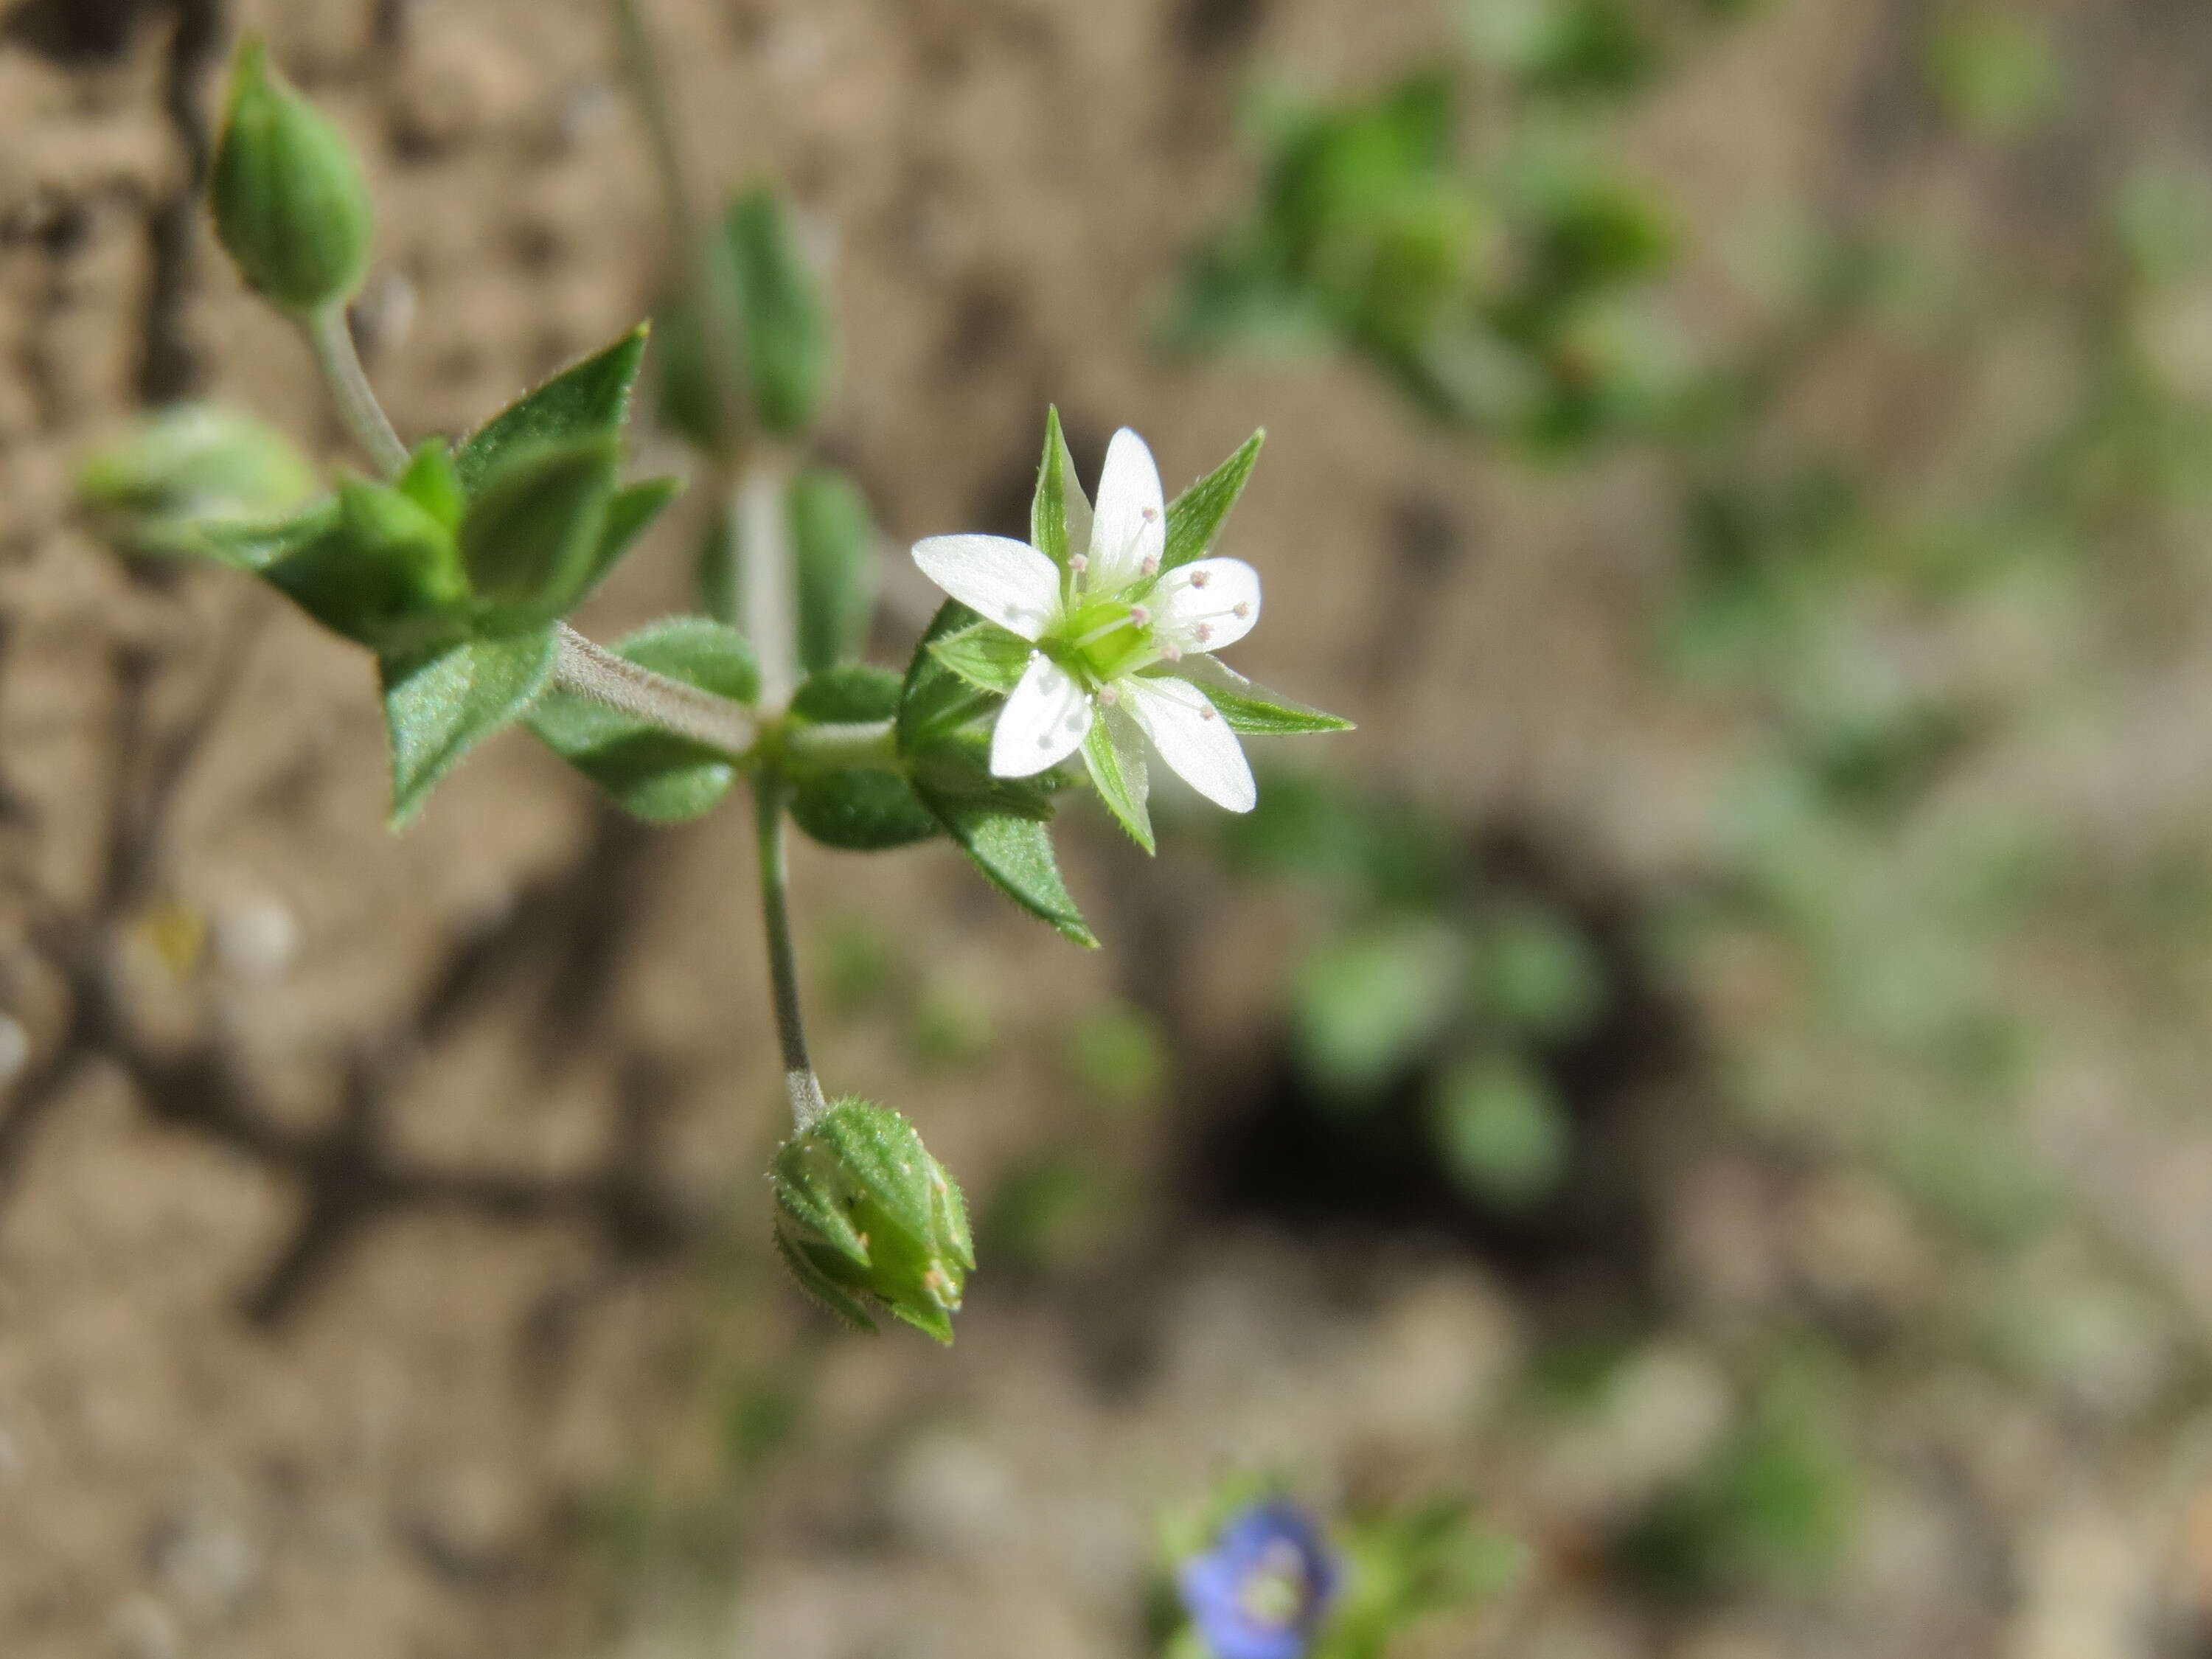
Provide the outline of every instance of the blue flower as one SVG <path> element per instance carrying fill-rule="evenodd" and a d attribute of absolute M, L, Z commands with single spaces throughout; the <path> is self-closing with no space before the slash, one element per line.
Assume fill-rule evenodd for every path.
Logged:
<path fill-rule="evenodd" d="M 1178 1588 L 1189 1614 L 1217 1659 L 1304 1659 L 1310 1637 L 1337 1587 L 1338 1565 L 1308 1515 L 1287 1501 L 1268 1500 L 1244 1509 L 1223 1528 L 1212 1550 L 1185 1563 L 1178 1577 Z"/>

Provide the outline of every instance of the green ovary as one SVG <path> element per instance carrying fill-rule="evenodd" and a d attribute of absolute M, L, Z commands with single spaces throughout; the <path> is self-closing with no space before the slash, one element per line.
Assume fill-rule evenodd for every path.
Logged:
<path fill-rule="evenodd" d="M 1040 645 L 1060 665 L 1091 684 L 1103 684 L 1145 665 L 1158 654 L 1148 618 L 1139 621 L 1136 607 L 1120 599 L 1101 597 L 1080 603 Z"/>

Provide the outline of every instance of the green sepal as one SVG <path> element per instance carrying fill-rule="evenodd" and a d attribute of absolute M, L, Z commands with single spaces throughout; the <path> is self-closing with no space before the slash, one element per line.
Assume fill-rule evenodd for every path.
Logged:
<path fill-rule="evenodd" d="M 999 780 L 988 772 L 988 736 L 974 724 L 990 701 L 938 660 L 930 649 L 935 642 L 978 621 L 972 611 L 949 600 L 940 609 L 914 653 L 902 687 L 896 730 L 900 756 L 908 763 L 915 793 L 978 868 L 1009 897 L 1079 944 L 1095 948 L 1098 941 L 1085 925 L 1060 874 L 1044 823 L 1052 816 L 1051 792 L 1059 780 L 1054 772 L 1035 779 Z"/>
<path fill-rule="evenodd" d="M 1209 655 L 1188 656 L 1164 672 L 1198 685 L 1231 729 L 1241 735 L 1293 735 L 1340 732 L 1355 729 L 1353 722 L 1295 702 L 1248 679 Z"/>
<path fill-rule="evenodd" d="M 137 423 L 125 437 L 88 456 L 77 476 L 77 496 L 101 535 L 121 551 L 150 556 L 210 559 L 237 568 L 256 570 L 284 545 L 287 526 L 316 493 L 316 473 L 284 434 L 254 418 L 205 404 L 172 406 Z M 288 532 L 295 542 L 307 538 L 296 530 Z"/>
<path fill-rule="evenodd" d="M 935 660 L 971 687 L 999 695 L 1010 694 L 1018 685 L 1036 648 L 1030 641 L 988 621 L 979 621 L 929 641 L 926 647 Z"/>
<path fill-rule="evenodd" d="M 1216 543 L 1229 515 L 1247 483 L 1266 436 L 1261 428 L 1218 468 L 1185 489 L 1168 506 L 1163 569 L 1172 569 L 1205 556 Z"/>
<path fill-rule="evenodd" d="M 568 367 L 494 416 L 463 441 L 453 459 L 463 490 L 473 497 L 510 457 L 545 446 L 609 435 L 619 431 L 627 416 L 630 397 L 642 362 L 650 325 L 641 322 L 610 346 Z"/>
<path fill-rule="evenodd" d="M 1031 509 L 1031 544 L 1064 568 L 1072 552 L 1088 552 L 1092 510 L 1077 477 L 1073 459 L 1067 448 L 1055 405 L 1048 406 L 1046 434 Z"/>
<path fill-rule="evenodd" d="M 610 434 L 504 453 L 499 465 L 474 492 L 459 528 L 460 551 L 481 607 L 480 623 L 489 631 L 524 631 L 556 620 L 573 607 L 601 568 L 599 556 L 607 527 L 617 464 L 618 441 Z"/>
<path fill-rule="evenodd" d="M 725 226 L 737 297 L 744 378 L 756 416 L 765 430 L 788 440 L 803 436 L 811 427 L 830 383 L 833 354 L 831 320 L 818 279 L 802 255 L 788 213 L 775 191 L 764 185 L 745 192 L 731 203 Z"/>
<path fill-rule="evenodd" d="M 861 1329 L 874 1329 L 872 1313 L 889 1313 L 947 1345 L 953 1340 L 951 1316 L 958 1310 L 975 1257 L 969 1225 L 960 1191 L 902 1115 L 854 1097 L 835 1101 L 818 1119 L 778 1149 L 767 1174 L 777 1207 L 775 1231 L 779 1249 L 803 1287 Z"/>
<path fill-rule="evenodd" d="M 338 483 L 336 512 L 320 534 L 267 565 L 259 574 L 325 627 L 385 653 L 416 652 L 466 630 L 468 586 L 452 532 L 395 488 L 350 477 Z"/>
<path fill-rule="evenodd" d="M 847 474 L 828 466 L 811 466 L 799 472 L 789 486 L 787 506 L 794 573 L 799 657 L 807 672 L 817 672 L 858 656 L 865 646 L 873 616 L 879 571 L 876 529 L 866 496 Z"/>
<path fill-rule="evenodd" d="M 802 776 L 790 801 L 793 820 L 815 841 L 842 850 L 875 851 L 913 844 L 940 834 L 940 826 L 901 774 L 883 768 L 851 767 Z M 848 665 L 813 675 L 795 692 L 789 710 L 798 719 L 823 725 L 886 720 L 895 714 L 902 684 L 899 677 L 884 669 L 861 665 Z"/>
<path fill-rule="evenodd" d="M 446 440 L 434 434 L 422 441 L 412 453 L 408 465 L 394 483 L 394 487 L 450 532 L 458 532 L 467 500 Z"/>
<path fill-rule="evenodd" d="M 654 823 L 678 823 L 700 816 L 720 803 L 734 781 L 735 768 L 729 756 L 667 732 L 588 698 L 556 689 L 542 698 L 527 718 L 532 731 L 555 753 L 568 761 L 635 817 Z M 758 666 L 749 643 L 736 630 L 704 617 L 675 617 L 649 624 L 614 644 L 613 653 L 658 672 L 738 702 L 750 702 L 758 696 Z"/>
<path fill-rule="evenodd" d="M 287 519 L 249 524 L 201 523 L 193 532 L 195 553 L 246 573 L 264 574 L 270 567 L 313 543 L 337 521 L 339 508 L 335 495 L 318 500 Z"/>
<path fill-rule="evenodd" d="M 374 232 L 374 210 L 366 181 L 346 136 L 271 69 L 263 41 L 252 35 L 241 40 L 234 57 L 226 108 L 210 172 L 210 202 L 220 240 L 251 288 L 279 307 L 301 315 L 344 302 L 359 287 L 367 271 Z"/>
<path fill-rule="evenodd" d="M 401 829 L 417 814 L 432 790 L 472 748 L 523 714 L 550 681 L 557 649 L 555 630 L 549 627 L 535 633 L 494 639 L 472 639 L 419 653 L 385 657 L 381 662 L 385 706 L 391 744 L 393 785 L 392 829 Z"/>
<path fill-rule="evenodd" d="M 1133 751 L 1125 757 L 1117 744 L 1109 718 L 1095 718 L 1081 749 L 1086 769 L 1103 803 L 1131 838 L 1149 854 L 1156 853 L 1156 843 L 1149 821 L 1147 806 L 1148 775 L 1141 756 Z"/>

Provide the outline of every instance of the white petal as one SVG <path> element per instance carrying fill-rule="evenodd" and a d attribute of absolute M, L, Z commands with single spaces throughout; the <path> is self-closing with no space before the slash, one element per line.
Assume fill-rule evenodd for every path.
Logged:
<path fill-rule="evenodd" d="M 1135 432 L 1126 428 L 1116 432 L 1110 442 L 1101 476 L 1091 540 L 1089 586 L 1093 592 L 1118 592 L 1140 578 L 1146 560 L 1157 562 L 1164 553 L 1164 502 L 1158 469 L 1147 447 Z"/>
<path fill-rule="evenodd" d="M 1242 560 L 1218 557 L 1200 560 L 1170 571 L 1161 581 L 1157 605 L 1157 635 L 1186 652 L 1212 652 L 1240 641 L 1255 624 L 1261 611 L 1261 587 L 1257 571 Z"/>
<path fill-rule="evenodd" d="M 994 730 L 990 770 L 999 777 L 1021 777 L 1040 772 L 1066 758 L 1081 744 L 1091 725 L 1094 712 L 1088 695 L 1072 677 L 1041 653 L 1033 655 L 1025 673 L 1003 707 Z"/>
<path fill-rule="evenodd" d="M 1203 796 L 1231 811 L 1249 811 L 1256 803 L 1256 785 L 1237 739 L 1199 689 L 1188 683 L 1171 677 L 1145 677 L 1117 681 L 1129 710 L 1166 763 Z"/>
<path fill-rule="evenodd" d="M 914 544 L 913 557 L 924 574 L 951 597 L 1025 639 L 1037 639 L 1060 607 L 1060 574 L 1052 561 L 1040 550 L 1012 538 L 981 534 L 960 534 L 928 538 Z"/>

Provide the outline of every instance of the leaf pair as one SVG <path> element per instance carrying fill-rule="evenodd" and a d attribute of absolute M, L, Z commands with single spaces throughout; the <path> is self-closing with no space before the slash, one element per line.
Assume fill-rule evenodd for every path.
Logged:
<path fill-rule="evenodd" d="M 741 435 L 731 430 L 725 386 L 741 386 L 745 407 L 736 413 L 785 441 L 801 437 L 811 428 L 829 388 L 835 363 L 831 314 L 819 280 L 804 254 L 791 216 L 773 190 L 763 185 L 733 199 L 724 218 L 721 238 L 710 252 L 715 301 L 736 336 L 725 343 L 680 304 L 664 307 L 660 390 L 663 417 L 704 449 L 725 452 Z M 726 344 L 736 361 L 717 365 L 710 354 Z"/>
<path fill-rule="evenodd" d="M 441 637 L 415 638 L 417 611 L 402 605 L 368 642 L 379 648 L 393 757 L 395 826 L 411 819 L 433 788 L 471 748 L 530 709 L 550 681 L 558 651 L 557 623 L 601 581 L 678 491 L 672 478 L 618 484 L 619 434 L 642 358 L 647 331 L 641 326 L 516 400 L 449 453 L 441 440 L 426 441 L 395 486 L 351 485 L 356 497 L 374 506 L 392 535 L 374 568 L 416 573 L 415 598 L 453 625 Z M 326 559 L 291 572 L 289 558 L 270 567 L 270 578 L 343 632 L 345 570 Z M 658 808 L 702 787 L 699 756 L 685 752 L 669 760 L 687 780 L 649 798 Z M 433 526 L 447 538 L 435 557 L 422 552 Z M 623 774 L 625 788 L 647 789 L 634 771 Z M 713 672 L 732 672 L 718 657 Z"/>

